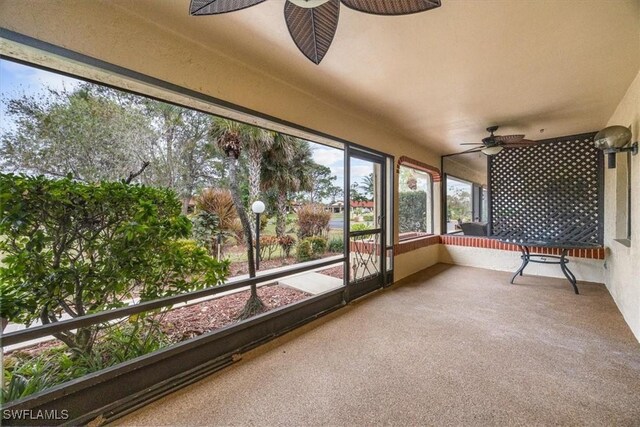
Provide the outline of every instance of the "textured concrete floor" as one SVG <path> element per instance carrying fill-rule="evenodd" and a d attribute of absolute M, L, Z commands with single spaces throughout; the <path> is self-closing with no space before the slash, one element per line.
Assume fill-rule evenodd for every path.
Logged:
<path fill-rule="evenodd" d="M 603 285 L 580 283 L 581 295 L 575 295 L 565 280 L 524 276 L 517 285 L 507 285 L 511 274 L 466 267 L 436 265 L 385 291 L 377 293 L 245 355 L 241 362 L 185 389 L 168 396 L 119 421 L 124 425 L 393 425 L 640 425 L 640 348 Z"/>

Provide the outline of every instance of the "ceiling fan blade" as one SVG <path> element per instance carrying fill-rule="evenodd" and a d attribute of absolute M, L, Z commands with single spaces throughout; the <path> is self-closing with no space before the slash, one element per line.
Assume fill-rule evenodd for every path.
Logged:
<path fill-rule="evenodd" d="M 525 135 L 502 135 L 504 136 L 499 135 L 495 135 L 494 138 L 497 141 L 504 142 L 502 143 L 507 143 L 518 142 L 524 139 Z"/>
<path fill-rule="evenodd" d="M 287 0 L 285 4 L 284 13 L 288 29 L 293 40 L 301 52 L 309 59 L 316 64 L 320 63 L 327 52 L 330 46 L 336 31 L 338 22 L 340 4 L 340 0 L 331 0 L 319 6 L 312 8 L 307 8 L 299 7 Z"/>
<path fill-rule="evenodd" d="M 425 11 L 436 8 L 441 6 L 441 0 L 359 0 L 341 0 L 344 5 L 355 10 L 367 13 L 381 15 L 398 15 L 411 14 Z"/>
<path fill-rule="evenodd" d="M 190 7 L 190 15 L 205 15 L 220 14 L 239 10 L 250 7 L 265 1 L 266 0 L 191 0 Z"/>

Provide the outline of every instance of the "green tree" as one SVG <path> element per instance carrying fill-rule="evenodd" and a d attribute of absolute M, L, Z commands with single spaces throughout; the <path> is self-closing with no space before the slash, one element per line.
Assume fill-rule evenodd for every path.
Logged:
<path fill-rule="evenodd" d="M 20 171 L 62 177 L 71 173 L 75 179 L 90 182 L 105 180 L 116 180 L 140 169 L 141 164 L 148 160 L 143 150 L 138 149 L 155 138 L 148 119 L 139 111 L 120 104 L 111 98 L 97 94 L 92 84 L 84 84 L 72 91 L 47 89 L 44 94 L 19 97 L 5 101 L 8 116 L 12 117 L 16 127 L 7 129 L 0 138 L 0 149 L 1 167 L 5 170 Z"/>
<path fill-rule="evenodd" d="M 318 203 L 323 201 L 323 200 L 335 198 L 337 194 L 340 194 L 342 190 L 340 186 L 333 185 L 337 178 L 331 171 L 329 167 L 315 163 L 311 160 L 312 164 L 308 166 L 310 170 L 311 189 L 307 191 L 308 197 L 310 203 Z"/>
<path fill-rule="evenodd" d="M 42 176 L 34 177 L 0 174 L 0 251 L 4 256 L 0 271 L 0 282 L 15 293 L 29 296 L 16 306 L 3 308 L 12 321 L 29 324 L 38 318 L 44 324 L 56 322 L 63 313 L 73 318 L 124 306 L 136 293 L 143 302 L 222 283 L 228 271 L 227 263 L 220 263 L 208 256 L 204 248 L 183 243 L 180 239 L 190 236 L 190 221 L 180 214 L 180 204 L 172 190 L 115 182 L 88 184 L 68 178 L 51 180 Z M 85 356 L 91 352 L 99 332 L 109 325 L 93 325 L 53 334 L 72 349 Z"/>
<path fill-rule="evenodd" d="M 311 191 L 313 184 L 309 171 L 313 165 L 312 154 L 308 142 L 284 134 L 276 134 L 272 148 L 265 153 L 262 170 L 262 183 L 265 190 L 270 189 L 275 194 L 276 216 L 276 226 L 275 230 L 278 237 L 284 237 L 286 229 L 286 216 L 289 196 L 293 193 L 301 191 Z"/>
<path fill-rule="evenodd" d="M 233 201 L 244 232 L 247 254 L 248 269 L 250 277 L 255 277 L 255 267 L 254 248 L 252 230 L 247 211 L 241 197 L 238 175 L 238 160 L 243 150 L 255 134 L 255 128 L 251 126 L 227 119 L 217 118 L 211 130 L 211 136 L 216 142 L 219 148 L 225 155 L 225 164 L 228 172 L 229 186 Z M 251 286 L 251 294 L 240 316 L 241 319 L 245 319 L 263 311 L 265 306 L 257 294 L 257 288 L 254 282 Z"/>
<path fill-rule="evenodd" d="M 208 137 L 212 116 L 200 112 L 89 83 L 85 83 L 72 90 L 45 90 L 46 96 L 32 95 L 6 100 L 8 115 L 13 118 L 16 128 L 5 131 L 0 138 L 0 154 L 3 160 L 0 165 L 2 169 L 60 177 L 72 173 L 74 178 L 88 182 L 111 181 L 132 175 L 136 182 L 172 188 L 179 194 L 182 201 L 182 212 L 186 214 L 189 201 L 196 190 L 216 180 L 220 173 L 221 159 L 217 159 Z"/>

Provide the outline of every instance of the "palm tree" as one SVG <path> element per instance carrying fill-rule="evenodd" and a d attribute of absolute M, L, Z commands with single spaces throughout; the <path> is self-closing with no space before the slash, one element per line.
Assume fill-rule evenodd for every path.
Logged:
<path fill-rule="evenodd" d="M 230 190 L 235 207 L 243 229 L 247 246 L 249 277 L 255 277 L 255 264 L 251 223 L 241 198 L 238 179 L 238 160 L 243 150 L 251 144 L 256 134 L 255 127 L 227 119 L 216 118 L 210 134 L 219 148 L 224 154 L 225 167 L 228 172 Z M 251 295 L 239 317 L 245 319 L 263 311 L 265 307 L 257 293 L 256 283 L 251 284 Z"/>
<path fill-rule="evenodd" d="M 285 235 L 287 207 L 288 197 L 290 193 L 301 191 L 310 191 L 313 184 L 311 178 L 310 171 L 314 163 L 311 150 L 307 142 L 287 135 L 276 134 L 271 149 L 265 152 L 262 167 L 262 185 L 264 189 L 273 189 L 277 192 L 276 203 L 276 234 L 278 238 Z"/>

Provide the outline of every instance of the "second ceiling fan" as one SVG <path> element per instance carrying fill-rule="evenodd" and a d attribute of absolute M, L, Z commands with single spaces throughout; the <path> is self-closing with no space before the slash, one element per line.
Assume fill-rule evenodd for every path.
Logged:
<path fill-rule="evenodd" d="M 486 155 L 496 155 L 505 148 L 515 148 L 526 147 L 537 144 L 537 141 L 525 139 L 525 135 L 520 134 L 514 135 L 493 135 L 498 130 L 499 126 L 491 126 L 486 129 L 490 134 L 489 136 L 482 139 L 482 142 L 474 143 L 461 143 L 461 145 L 477 145 L 478 147 L 472 148 L 464 152 L 481 152 Z"/>

